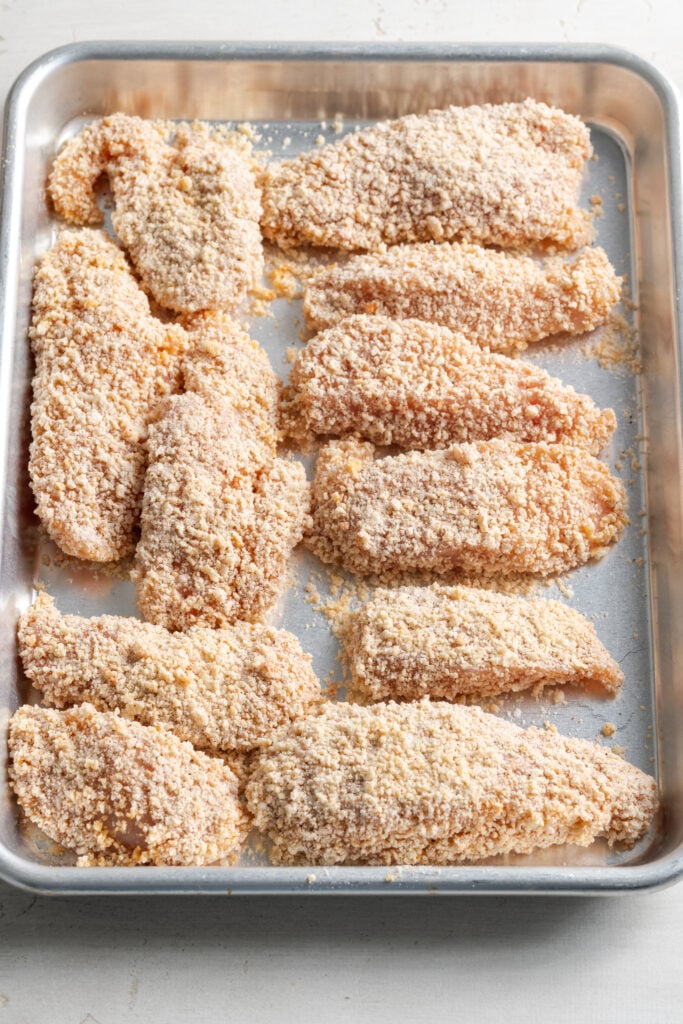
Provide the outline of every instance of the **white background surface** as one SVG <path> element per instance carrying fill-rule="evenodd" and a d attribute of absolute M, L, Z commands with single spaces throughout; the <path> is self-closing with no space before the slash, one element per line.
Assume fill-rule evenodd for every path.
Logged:
<path fill-rule="evenodd" d="M 683 885 L 656 894 L 600 899 L 483 898 L 337 899 L 47 899 L 20 894 L 0 884 L 0 1024 L 144 1024 L 300 1022 L 379 1024 L 411 1021 L 525 1024 L 681 1024 L 683 1020 Z M 20 70 L 45 50 L 79 39 L 126 39 L 470 41 L 559 41 L 602 42 L 625 46 L 658 64 L 683 89 L 683 9 L 677 0 L 473 0 L 455 4 L 444 0 L 288 0 L 43 0 L 0 0 L 0 100 Z"/>

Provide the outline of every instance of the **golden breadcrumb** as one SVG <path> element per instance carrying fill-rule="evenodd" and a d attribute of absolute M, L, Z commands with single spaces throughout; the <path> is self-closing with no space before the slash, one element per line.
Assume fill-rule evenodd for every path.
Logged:
<path fill-rule="evenodd" d="M 588 213 L 576 207 L 583 168 L 592 151 L 587 127 L 576 117 L 529 99 L 521 103 L 450 108 L 380 123 L 321 148 L 267 167 L 262 179 L 263 203 L 262 229 L 265 236 L 286 247 L 302 243 L 346 249 L 378 249 L 384 244 L 463 238 L 510 248 L 544 242 L 573 250 L 593 237 Z"/>
<path fill-rule="evenodd" d="M 39 260 L 35 275 L 31 340 L 36 362 L 33 390 L 30 474 L 38 515 L 50 536 L 70 556 L 102 562 L 118 559 L 135 549 L 134 533 L 140 510 L 146 457 L 144 444 L 150 419 L 155 415 L 160 398 L 180 388 L 180 358 L 187 347 L 187 335 L 181 326 L 163 323 L 151 316 L 148 299 L 137 284 L 120 249 L 101 231 L 63 232 L 53 247 Z"/>
<path fill-rule="evenodd" d="M 167 412 L 151 429 L 148 445 L 149 457 L 134 578 L 143 617 L 172 631 L 198 625 L 221 627 L 240 619 L 259 622 L 284 588 L 288 556 L 301 538 L 307 522 L 309 491 L 302 465 L 274 457 L 224 398 L 208 403 L 198 394 L 188 393 L 169 400 Z"/>
<path fill-rule="evenodd" d="M 236 322 L 222 312 L 208 311 L 186 318 L 185 325 L 190 333 L 191 350 L 183 364 L 184 390 L 199 394 L 209 402 L 217 398 L 228 399 L 235 410 L 254 430 L 260 439 L 274 454 L 279 440 L 278 413 L 280 382 L 272 368 L 266 353 Z"/>
<path fill-rule="evenodd" d="M 79 854 L 79 865 L 206 865 L 235 852 L 244 840 L 249 829 L 249 817 L 238 800 L 238 780 L 222 760 L 198 752 L 166 730 L 128 721 L 113 713 L 101 713 L 87 703 L 65 711 L 23 705 L 10 719 L 10 781 L 20 804 L 30 820 L 55 841 Z"/>
<path fill-rule="evenodd" d="M 588 846 L 597 836 L 631 845 L 647 831 L 658 805 L 655 780 L 606 749 L 584 740 L 566 738 L 551 731 L 519 728 L 477 708 L 425 701 L 406 704 L 379 704 L 368 707 L 339 703 L 326 704 L 319 716 L 301 720 L 277 734 L 255 760 L 245 793 L 256 827 L 269 835 L 274 863 L 339 864 L 446 864 L 568 843 Z"/>
<path fill-rule="evenodd" d="M 522 360 L 487 353 L 446 328 L 414 320 L 394 321 L 382 316 L 350 316 L 312 339 L 298 356 L 290 377 L 290 389 L 283 410 L 293 432 L 340 435 L 356 433 L 378 445 L 399 445 L 406 448 L 444 448 L 456 442 L 490 439 L 501 435 L 512 440 L 570 443 L 598 454 L 617 426 L 613 410 L 600 411 L 590 399 Z"/>
<path fill-rule="evenodd" d="M 576 447 L 538 443 L 521 444 L 498 440 L 459 444 L 442 451 L 407 453 L 374 461 L 373 445 L 351 439 L 330 443 L 320 451 L 313 489 L 313 525 L 306 542 L 324 562 L 338 564 L 359 575 L 390 575 L 417 569 L 440 573 L 457 570 L 480 577 L 531 573 L 543 576 L 564 572 L 602 554 L 627 523 L 623 485 L 595 457 Z"/>
<path fill-rule="evenodd" d="M 48 190 L 57 213 L 70 222 L 83 225 L 103 222 L 93 191 L 97 178 L 107 173 L 116 205 L 112 222 L 145 287 L 161 305 L 178 312 L 235 308 L 261 275 L 263 260 L 259 223 L 262 208 L 253 170 L 245 156 L 219 132 L 211 132 L 204 124 L 178 125 L 171 141 L 166 140 L 168 126 L 118 113 L 91 123 L 61 148 L 49 177 Z"/>
<path fill-rule="evenodd" d="M 20 617 L 18 630 L 19 650 L 25 672 L 48 705 L 62 708 L 88 700 L 100 711 L 119 710 L 124 717 L 166 728 L 196 747 L 213 752 L 249 752 L 265 736 L 307 712 L 321 700 L 319 684 L 311 668 L 311 660 L 291 633 L 265 626 L 241 622 L 220 631 L 196 626 L 184 633 L 170 633 L 162 627 L 134 619 L 109 615 L 91 618 L 60 614 L 47 594 L 40 594 L 33 605 Z"/>
<path fill-rule="evenodd" d="M 441 700 L 452 700 L 465 695 L 483 699 L 505 692 L 561 684 L 596 684 L 613 695 L 623 683 L 623 673 L 601 643 L 592 624 L 579 613 L 557 601 L 523 598 L 465 586 L 446 587 L 436 584 L 429 587 L 404 587 L 391 590 L 377 589 L 368 603 L 350 615 L 350 627 L 344 636 L 355 690 L 365 701 L 414 700 L 426 696 Z"/>
<path fill-rule="evenodd" d="M 582 334 L 607 321 L 611 310 L 620 298 L 621 283 L 602 248 L 588 248 L 568 262 L 554 256 L 541 261 L 514 253 L 500 252 L 465 243 L 396 246 L 384 254 L 352 257 L 346 264 L 333 264 L 313 272 L 307 282 L 304 306 L 308 326 L 317 331 L 330 326 L 347 315 L 364 313 L 385 315 L 397 319 L 414 318 L 443 325 L 494 351 L 521 350 L 531 343 L 559 333 Z"/>

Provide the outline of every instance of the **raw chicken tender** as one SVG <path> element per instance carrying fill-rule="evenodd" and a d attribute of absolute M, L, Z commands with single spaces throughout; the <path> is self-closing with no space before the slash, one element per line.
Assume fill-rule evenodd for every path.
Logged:
<path fill-rule="evenodd" d="M 415 452 L 374 460 L 374 446 L 351 439 L 326 445 L 319 455 L 313 490 L 313 524 L 306 542 L 321 559 L 361 575 L 394 575 L 415 570 L 441 574 L 456 570 L 480 577 L 534 574 L 545 576 L 566 571 L 604 554 L 626 524 L 624 487 L 603 464 L 583 450 L 566 445 L 526 444 L 498 440 L 460 444 L 441 451 Z"/>
<path fill-rule="evenodd" d="M 162 627 L 134 619 L 109 615 L 91 618 L 59 614 L 51 598 L 42 593 L 19 620 L 19 650 L 25 672 L 48 705 L 62 708 L 87 701 L 101 711 L 120 711 L 123 716 L 150 725 L 162 726 L 204 751 L 247 753 L 274 730 L 311 711 L 321 699 L 320 687 L 311 667 L 310 657 L 303 652 L 295 636 L 283 630 L 241 622 L 223 630 L 194 627 L 184 633 L 170 633 Z"/>
<path fill-rule="evenodd" d="M 185 325 L 190 333 L 191 349 L 183 364 L 183 377 L 185 390 L 200 395 L 209 403 L 215 400 L 228 399 L 246 428 L 251 429 L 274 455 L 280 438 L 278 423 L 279 413 L 280 383 L 264 350 L 233 320 L 223 313 L 210 310 L 185 319 Z"/>
<path fill-rule="evenodd" d="M 592 624 L 576 611 L 557 601 L 510 596 L 467 586 L 444 586 L 436 584 L 429 587 L 405 587 L 375 590 L 371 600 L 353 614 L 345 638 L 355 690 L 365 701 L 414 700 L 427 696 L 440 700 L 455 700 L 465 695 L 484 700 L 502 693 L 559 684 L 595 684 L 613 696 L 624 681 L 622 671 L 601 643 Z"/>
<path fill-rule="evenodd" d="M 505 437 L 513 440 L 569 443 L 598 454 L 617 426 L 613 410 L 599 410 L 588 395 L 579 394 L 539 368 L 520 360 L 481 351 L 476 345 L 442 327 L 414 320 L 394 321 L 382 316 L 351 316 L 313 338 L 299 354 L 293 367 L 284 412 L 291 435 L 314 433 L 336 435 L 358 434 L 378 445 L 398 445 L 405 448 L 442 448 L 458 442 Z"/>
<path fill-rule="evenodd" d="M 257 757 L 245 791 L 255 826 L 270 837 L 274 863 L 315 864 L 448 864 L 569 843 L 587 846 L 599 837 L 631 845 L 647 831 L 658 806 L 656 781 L 602 746 L 535 728 L 521 729 L 477 708 L 427 702 L 378 704 L 367 708 L 338 702 L 326 705 L 320 715 L 300 721 L 279 733 Z"/>
<path fill-rule="evenodd" d="M 88 230 L 62 233 L 53 247 L 41 259 L 36 270 L 30 338 L 36 362 L 33 390 L 30 474 L 39 517 L 52 539 L 69 555 L 103 562 L 118 559 L 134 550 L 146 462 L 145 442 L 150 421 L 157 413 L 160 400 L 181 387 L 181 359 L 187 347 L 187 335 L 181 326 L 163 323 L 151 316 L 148 299 L 136 283 L 123 253 L 103 232 Z"/>
<path fill-rule="evenodd" d="M 249 830 L 250 819 L 238 798 L 238 779 L 220 759 L 206 756 L 164 729 L 145 726 L 83 704 L 63 712 L 34 706 L 23 706 L 9 719 L 10 781 L 19 803 L 29 818 L 53 840 L 77 854 L 79 866 L 110 865 L 206 865 L 237 852 Z"/>
<path fill-rule="evenodd" d="M 529 344 L 560 333 L 582 334 L 606 322 L 621 293 L 621 283 L 602 248 L 587 248 L 567 262 L 555 256 L 541 261 L 515 253 L 497 251 L 466 243 L 440 244 L 397 245 L 386 253 L 352 257 L 346 263 L 329 265 L 314 272 L 307 281 L 304 303 L 307 325 L 314 330 L 326 329 L 348 315 L 365 313 L 382 315 L 397 319 L 417 319 L 445 326 L 495 353 L 525 349 Z"/>
<path fill-rule="evenodd" d="M 184 630 L 196 625 L 222 627 L 241 619 L 252 622 L 262 620 L 286 584 L 287 562 L 308 521 L 309 488 L 301 464 L 272 456 L 270 449 L 244 423 L 228 400 L 205 401 L 199 394 L 187 393 L 170 400 L 166 413 L 150 430 L 148 463 L 139 542 L 134 573 L 140 609 L 147 620 L 172 630 Z"/>
<path fill-rule="evenodd" d="M 333 143 L 267 167 L 263 177 L 263 233 L 283 247 L 306 243 L 348 250 L 373 250 L 400 242 L 449 241 L 458 238 L 505 247 L 518 247 L 537 242 L 574 250 L 592 239 L 589 215 L 577 206 L 582 173 L 592 151 L 587 127 L 576 117 L 529 99 L 519 103 L 449 108 L 378 123 Z"/>
<path fill-rule="evenodd" d="M 263 261 L 259 220 L 261 213 L 260 196 L 249 160 L 230 142 L 200 123 L 178 126 L 172 139 L 167 142 L 168 126 L 117 112 L 94 122 L 64 144 L 56 159 L 48 183 L 48 191 L 58 214 L 71 223 L 97 226 L 104 219 L 95 201 L 94 186 L 100 176 L 107 173 L 116 205 L 111 221 L 143 284 L 159 304 L 180 313 L 209 309 L 233 309 L 260 278 Z"/>

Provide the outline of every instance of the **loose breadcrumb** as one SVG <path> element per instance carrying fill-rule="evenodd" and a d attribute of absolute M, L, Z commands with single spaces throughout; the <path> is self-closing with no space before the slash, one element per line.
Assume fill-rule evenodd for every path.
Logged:
<path fill-rule="evenodd" d="M 304 309 L 308 326 L 314 330 L 325 329 L 347 315 L 365 313 L 383 315 L 398 319 L 414 318 L 443 325 L 494 351 L 518 350 L 557 333 L 581 334 L 606 321 L 613 306 L 619 301 L 621 283 L 602 248 L 588 248 L 568 262 L 554 256 L 542 261 L 523 255 L 492 250 L 468 244 L 426 244 L 398 246 L 383 254 L 351 257 L 347 262 L 324 267 L 311 274 L 306 283 Z"/>
<path fill-rule="evenodd" d="M 603 369 L 610 370 L 624 368 L 633 375 L 639 375 L 642 369 L 637 334 L 625 318 L 617 314 L 613 314 L 603 328 L 598 332 L 597 336 L 583 347 L 583 352 L 586 358 L 596 359 L 598 363 Z"/>
<path fill-rule="evenodd" d="M 448 241 L 458 237 L 508 247 L 544 242 L 573 249 L 591 240 L 589 215 L 577 207 L 581 175 L 591 151 L 588 128 L 577 118 L 529 99 L 522 103 L 449 108 L 380 123 L 291 160 L 269 165 L 263 174 L 263 234 L 284 246 L 303 243 L 346 249 L 377 249 L 384 244 L 429 240 Z"/>
<path fill-rule="evenodd" d="M 440 700 L 452 700 L 465 695 L 485 699 L 501 693 L 562 684 L 596 684 L 613 695 L 623 683 L 623 673 L 600 642 L 594 628 L 581 614 L 556 601 L 517 598 L 465 586 L 446 587 L 436 584 L 430 587 L 410 587 L 375 591 L 370 602 L 351 614 L 351 624 L 344 636 L 355 692 L 367 701 L 412 700 L 427 696 Z"/>
<path fill-rule="evenodd" d="M 617 425 L 613 410 L 600 411 L 588 396 L 582 395 L 524 361 L 485 352 L 449 329 L 415 320 L 394 321 L 382 316 L 359 315 L 347 318 L 312 339 L 299 354 L 291 375 L 283 411 L 291 433 L 338 435 L 356 433 L 378 445 L 397 445 L 407 448 L 444 448 L 456 442 L 482 440 L 502 436 L 515 440 L 573 444 L 597 454 L 606 443 Z"/>
<path fill-rule="evenodd" d="M 290 301 L 303 297 L 303 292 L 299 280 L 299 268 L 289 260 L 283 261 L 280 251 L 278 250 L 278 256 L 270 256 L 266 269 L 266 274 L 274 292 L 276 298 L 284 298 Z"/>
<path fill-rule="evenodd" d="M 302 720 L 276 735 L 255 760 L 245 793 L 256 826 L 270 837 L 274 863 L 337 864 L 446 864 L 569 843 L 587 846 L 597 837 L 631 845 L 647 831 L 658 805 L 655 780 L 596 744 L 535 728 L 524 730 L 475 708 L 422 702 L 405 704 L 379 704 L 368 708 L 347 704 L 326 704 L 319 716 Z"/>
<path fill-rule="evenodd" d="M 337 564 L 358 575 L 390 575 L 413 570 L 426 570 L 440 574 L 456 569 L 477 576 L 503 576 L 525 572 L 544 576 L 564 572 L 604 553 L 626 524 L 624 487 L 603 464 L 583 450 L 564 445 L 520 444 L 499 440 L 461 444 L 442 451 L 411 453 L 375 460 L 373 445 L 351 439 L 327 444 L 319 454 L 313 490 L 313 524 L 306 541 L 311 550 L 327 563 Z"/>
<path fill-rule="evenodd" d="M 60 614 L 49 597 L 42 593 L 18 621 L 19 652 L 25 672 L 48 705 L 61 708 L 87 701 L 101 711 L 120 711 L 125 718 L 163 727 L 197 747 L 211 752 L 248 752 L 271 732 L 310 711 L 320 700 L 320 687 L 311 667 L 311 660 L 291 633 L 265 626 L 239 622 L 230 628 L 218 630 L 196 627 L 176 635 L 156 625 L 129 618 L 108 615 L 92 618 Z"/>
<path fill-rule="evenodd" d="M 131 577 L 136 582 L 139 606 L 145 619 L 174 631 L 198 625 L 220 628 L 237 620 L 260 621 L 285 585 L 288 556 L 302 537 L 307 522 L 309 491 L 302 465 L 274 457 L 253 431 L 246 427 L 227 399 L 216 399 L 210 404 L 197 394 L 187 393 L 169 400 L 167 412 L 149 431 L 149 458 L 141 520 L 141 539 L 136 552 L 136 567 Z"/>
<path fill-rule="evenodd" d="M 103 173 L 107 173 L 116 205 L 112 222 L 145 287 L 161 305 L 178 312 L 235 308 L 260 277 L 263 261 L 259 222 L 261 207 L 253 169 L 243 154 L 220 134 L 200 124 L 174 126 L 174 137 L 167 142 L 168 126 L 118 113 L 93 122 L 61 148 L 49 177 L 48 190 L 58 214 L 75 225 L 101 224 L 102 218 L 92 188 Z"/>
<path fill-rule="evenodd" d="M 616 732 L 616 727 L 613 723 L 609 722 L 605 722 L 601 730 L 602 735 L 606 737 L 612 737 Z"/>
<path fill-rule="evenodd" d="M 64 232 L 39 262 L 35 274 L 31 343 L 36 362 L 33 390 L 30 476 L 39 516 L 49 535 L 68 555 L 100 562 L 114 561 L 133 551 L 145 470 L 145 437 L 162 397 L 180 388 L 180 360 L 187 346 L 187 336 L 181 326 L 162 323 L 151 315 L 148 299 L 138 286 L 120 249 L 103 232 L 88 230 Z"/>
<path fill-rule="evenodd" d="M 22 809 L 49 837 L 79 855 L 78 865 L 207 865 L 236 852 L 248 833 L 250 819 L 238 800 L 238 780 L 221 759 L 210 758 L 165 730 L 130 722 L 113 713 L 101 713 L 87 703 L 65 711 L 23 705 L 9 720 L 10 780 Z"/>

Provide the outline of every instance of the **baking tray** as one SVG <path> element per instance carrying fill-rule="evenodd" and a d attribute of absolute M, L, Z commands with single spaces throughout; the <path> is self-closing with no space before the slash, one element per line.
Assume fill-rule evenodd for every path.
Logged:
<path fill-rule="evenodd" d="M 144 116 L 251 124 L 256 148 L 286 156 L 374 120 L 448 105 L 537 98 L 561 106 L 590 122 L 597 159 L 589 164 L 583 203 L 596 196 L 598 238 L 620 273 L 627 274 L 634 306 L 622 311 L 639 338 L 642 373 L 634 374 L 623 362 L 608 370 L 585 354 L 586 341 L 535 346 L 526 356 L 618 412 L 619 431 L 604 457 L 627 484 L 632 525 L 603 561 L 572 573 L 562 584 L 563 598 L 589 616 L 627 676 L 622 693 L 613 703 L 572 691 L 563 705 L 527 696 L 501 701 L 500 714 L 522 725 L 552 723 L 562 732 L 622 746 L 629 760 L 658 776 L 664 812 L 650 835 L 631 851 L 609 851 L 606 846 L 554 848 L 528 857 L 509 856 L 482 864 L 435 868 L 276 868 L 261 862 L 252 848 L 237 866 L 201 868 L 75 868 L 52 857 L 48 845 L 22 827 L 4 777 L 0 782 L 0 874 L 10 882 L 36 891 L 71 893 L 604 893 L 657 887 L 683 873 L 683 660 L 682 481 L 679 269 L 682 256 L 679 118 L 675 91 L 656 69 L 628 53 L 604 47 L 546 46 L 416 46 L 176 43 L 85 43 L 54 50 L 29 67 L 16 82 L 5 110 L 4 180 L 0 244 L 2 350 L 0 368 L 0 646 L 3 670 L 0 686 L 2 773 L 6 773 L 6 719 L 28 695 L 14 646 L 16 617 L 31 601 L 38 578 L 66 612 L 136 614 L 132 586 L 109 575 L 55 559 L 36 531 L 26 470 L 31 366 L 26 337 L 33 265 L 56 233 L 43 196 L 46 171 L 60 141 L 92 117 L 119 110 Z M 296 556 L 296 580 L 272 619 L 298 633 L 321 678 L 338 673 L 337 649 L 325 617 L 313 608 L 304 586 L 312 581 L 325 599 L 326 575 L 311 556 Z M 299 342 L 300 304 L 279 300 L 270 316 L 254 318 L 250 327 L 284 377 L 288 370 L 284 349 Z M 617 725 L 616 735 L 604 740 L 600 729 L 607 720 Z"/>

